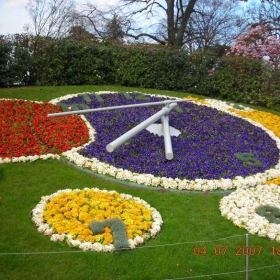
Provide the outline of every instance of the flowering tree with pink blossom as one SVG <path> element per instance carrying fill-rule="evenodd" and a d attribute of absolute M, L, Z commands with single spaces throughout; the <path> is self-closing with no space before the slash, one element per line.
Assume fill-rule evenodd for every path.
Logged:
<path fill-rule="evenodd" d="M 258 25 L 249 27 L 248 31 L 243 35 L 238 36 L 234 45 L 233 45 L 227 55 L 234 54 L 247 57 L 252 57 L 268 62 L 274 68 L 279 68 L 280 64 L 280 41 L 275 35 L 271 35 L 271 27 L 262 24 Z"/>

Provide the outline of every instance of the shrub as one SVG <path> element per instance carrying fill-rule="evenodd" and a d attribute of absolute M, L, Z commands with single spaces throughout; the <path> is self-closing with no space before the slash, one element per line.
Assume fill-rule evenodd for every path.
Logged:
<path fill-rule="evenodd" d="M 9 71 L 8 66 L 9 68 L 10 55 L 12 51 L 12 47 L 11 42 L 8 41 L 4 36 L 0 36 L 0 87 L 4 87 L 8 85 L 10 81 L 9 75 Z"/>
<path fill-rule="evenodd" d="M 236 56 L 227 56 L 229 57 L 224 57 L 219 60 L 212 79 L 215 84 L 214 92 L 214 96 L 217 97 L 237 102 L 253 103 L 258 100 L 260 95 L 262 86 L 263 78 L 263 63 L 256 59 L 248 57 Z"/>
<path fill-rule="evenodd" d="M 214 48 L 204 51 L 196 51 L 190 54 L 185 50 L 173 49 L 169 47 L 154 45 L 119 45 L 108 43 L 101 43 L 94 40 L 78 41 L 70 38 L 56 39 L 48 37 L 37 37 L 19 34 L 12 36 L 0 36 L 0 87 L 19 85 L 52 85 L 117 84 L 125 86 L 184 91 L 211 97 L 225 99 L 236 102 L 251 103 L 266 106 L 272 109 L 279 110 L 280 88 L 279 81 L 280 69 L 273 67 L 262 61 L 255 58 L 235 55 L 220 57 L 218 51 Z"/>

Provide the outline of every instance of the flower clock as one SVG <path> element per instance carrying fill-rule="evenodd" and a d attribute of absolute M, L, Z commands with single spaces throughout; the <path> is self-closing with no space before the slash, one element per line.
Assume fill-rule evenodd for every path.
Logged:
<path fill-rule="evenodd" d="M 255 233 L 280 241 L 279 214 L 280 210 L 279 199 L 279 187 L 275 185 L 261 185 L 270 180 L 279 180 L 280 172 L 279 154 L 280 144 L 279 138 L 280 134 L 279 117 L 268 113 L 255 111 L 245 107 L 214 100 L 194 100 L 190 103 L 179 103 L 180 107 L 170 113 L 170 125 L 180 130 L 181 134 L 177 137 L 172 137 L 174 160 L 169 161 L 164 158 L 164 139 L 145 130 L 110 154 L 106 150 L 106 145 L 159 110 L 153 107 L 143 108 L 124 109 L 117 111 L 105 111 L 86 115 L 87 121 L 95 128 L 96 134 L 95 141 L 78 151 L 65 152 L 66 157 L 80 166 L 89 168 L 96 172 L 113 176 L 119 179 L 157 187 L 194 190 L 238 189 L 229 196 L 224 198 L 221 202 L 220 208 L 223 216 L 233 221 L 235 225 L 246 228 L 250 233 Z M 162 101 L 165 97 L 154 95 L 145 95 L 137 93 L 119 93 L 106 92 L 98 94 L 90 94 L 66 96 L 52 102 L 63 102 L 66 108 L 74 104 L 82 104 L 94 108 L 149 102 Z M 260 193 L 264 193 L 262 199 L 258 199 Z M 273 209 L 273 214 L 271 219 L 271 209 Z"/>
<path fill-rule="evenodd" d="M 88 168 L 97 173 L 148 186 L 169 189 L 207 191 L 236 189 L 231 194 L 221 200 L 220 209 L 223 216 L 232 221 L 237 226 L 246 228 L 249 232 L 280 241 L 279 215 L 280 211 L 279 195 L 280 161 L 280 118 L 269 113 L 256 111 L 245 107 L 220 101 L 191 99 L 191 102 L 183 102 L 169 113 L 169 124 L 181 133 L 172 137 L 174 158 L 170 161 L 165 158 L 164 138 L 147 130 L 142 131 L 111 153 L 107 152 L 106 146 L 129 130 L 159 111 L 162 107 L 154 106 L 94 112 L 83 115 L 71 115 L 49 118 L 48 114 L 57 112 L 161 101 L 176 98 L 135 92 L 124 93 L 110 92 L 70 94 L 47 103 L 40 103 L 31 101 L 0 99 L 1 140 L 0 145 L 0 163 L 64 157 L 81 167 Z M 65 241 L 72 246 L 77 246 L 83 250 L 110 251 L 118 249 L 133 248 L 159 233 L 162 222 L 160 215 L 156 210 L 139 198 L 134 198 L 128 195 L 97 189 L 84 189 L 82 190 L 63 190 L 43 198 L 33 211 L 33 219 L 39 231 L 49 236 L 54 241 Z"/>
<path fill-rule="evenodd" d="M 182 133 L 178 136 L 172 136 L 172 143 L 174 156 L 174 160 L 166 160 L 164 153 L 164 140 L 162 136 L 155 135 L 147 130 L 141 132 L 111 153 L 107 152 L 106 146 L 129 130 L 148 118 L 160 110 L 159 106 L 154 106 L 93 112 L 85 115 L 87 121 L 95 130 L 95 139 L 79 150 L 73 149 L 62 154 L 80 166 L 89 168 L 98 173 L 112 176 L 118 179 L 156 187 L 185 190 L 198 190 L 233 189 L 239 187 L 260 184 L 280 176 L 280 168 L 279 151 L 280 147 L 279 130 L 279 117 L 274 118 L 244 107 L 235 110 L 232 105 L 224 102 L 209 100 L 203 103 L 195 100 L 191 102 L 179 103 L 178 107 L 169 114 L 170 125 Z M 146 95 L 134 92 L 128 93 L 101 92 L 92 94 L 88 93 L 65 96 L 51 101 L 54 104 L 61 104 L 66 108 L 77 105 L 90 108 L 95 108 L 134 104 L 144 102 L 155 102 L 171 98 L 157 95 Z M 265 122 L 265 118 L 271 120 Z M 241 115 L 245 112 L 246 116 Z"/>
<path fill-rule="evenodd" d="M 120 194 L 114 191 L 110 191 L 86 188 L 82 190 L 78 189 L 72 190 L 68 189 L 59 191 L 49 196 L 42 197 L 42 199 L 32 212 L 32 218 L 41 233 L 50 236 L 52 241 L 65 241 L 71 246 L 78 247 L 83 250 L 102 251 L 107 252 L 117 250 L 132 249 L 141 244 L 146 240 L 157 235 L 161 228 L 162 222 L 161 216 L 157 210 L 141 199 L 127 194 Z"/>

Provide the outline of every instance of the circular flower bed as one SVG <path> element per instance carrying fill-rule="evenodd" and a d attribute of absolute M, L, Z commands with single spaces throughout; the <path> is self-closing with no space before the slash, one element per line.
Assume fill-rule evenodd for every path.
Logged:
<path fill-rule="evenodd" d="M 259 236 L 268 237 L 273 240 L 280 242 L 280 224 L 271 222 L 263 215 L 257 213 L 261 206 L 270 206 L 266 209 L 279 209 L 278 214 L 280 211 L 280 187 L 274 184 L 269 185 L 258 185 L 256 188 L 238 189 L 231 194 L 223 198 L 220 202 L 220 208 L 222 216 L 226 217 L 227 219 L 232 221 L 236 226 L 245 228 L 249 233 L 254 234 L 258 234 Z"/>
<path fill-rule="evenodd" d="M 24 161 L 29 160 L 35 160 L 39 158 L 46 159 L 50 157 L 58 158 L 58 154 L 71 149 L 74 147 L 78 147 L 88 142 L 90 136 L 88 127 L 81 117 L 75 115 L 58 118 L 48 118 L 47 113 L 60 112 L 60 108 L 49 103 L 44 103 L 21 100 L 0 99 L 0 132 L 1 136 L 0 141 L 0 163 Z"/>
<path fill-rule="evenodd" d="M 115 242 L 111 228 L 107 226 L 104 227 L 104 232 L 100 234 L 94 234 L 90 227 L 91 223 L 113 219 L 121 220 L 125 226 L 129 249 L 141 244 L 146 240 L 157 235 L 161 228 L 163 222 L 161 216 L 158 211 L 142 199 L 126 194 L 120 194 L 114 191 L 100 190 L 96 188 L 92 189 L 86 188 L 82 190 L 78 189 L 73 190 L 69 189 L 64 190 L 60 190 L 49 196 L 44 196 L 36 207 L 32 211 L 32 219 L 38 228 L 38 231 L 50 237 L 52 241 L 65 241 L 71 246 L 78 247 L 83 250 L 102 251 L 113 251 Z M 114 237 L 119 238 L 117 234 Z"/>
<path fill-rule="evenodd" d="M 97 112 L 85 115 L 87 119 L 96 131 L 95 140 L 83 149 L 78 149 L 63 153 L 69 160 L 80 166 L 87 167 L 99 173 L 113 176 L 121 180 L 126 180 L 142 184 L 167 188 L 196 190 L 231 189 L 247 185 L 252 186 L 280 176 L 280 164 L 279 158 L 280 140 L 275 134 L 260 124 L 241 117 L 235 112 L 229 112 L 228 109 L 233 109 L 231 105 L 222 102 L 207 100 L 208 104 L 193 102 L 179 103 L 180 109 L 170 112 L 170 125 L 180 130 L 182 135 L 172 138 L 174 159 L 170 161 L 165 159 L 163 137 L 152 134 L 145 130 L 111 153 L 106 152 L 106 145 L 161 109 L 157 106 Z M 148 102 L 160 101 L 167 97 L 155 95 L 145 95 L 137 93 L 127 93 L 101 92 L 92 94 L 88 93 L 65 96 L 52 101 L 52 103 L 63 102 L 67 106 L 74 104 L 82 104 L 94 108 Z M 244 155 L 251 158 L 243 161 Z"/>

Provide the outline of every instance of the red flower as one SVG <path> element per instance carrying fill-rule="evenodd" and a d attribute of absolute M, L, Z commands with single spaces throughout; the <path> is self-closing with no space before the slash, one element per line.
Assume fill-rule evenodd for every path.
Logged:
<path fill-rule="evenodd" d="M 48 153 L 52 153 L 54 154 L 63 152 L 75 147 L 81 146 L 88 141 L 89 137 L 88 127 L 80 117 L 75 115 L 52 118 L 48 118 L 47 114 L 61 111 L 61 109 L 49 103 L 37 103 L 29 101 L 19 100 L 2 100 L 0 102 L 0 158 L 8 158 L 33 155 L 42 155 Z"/>

